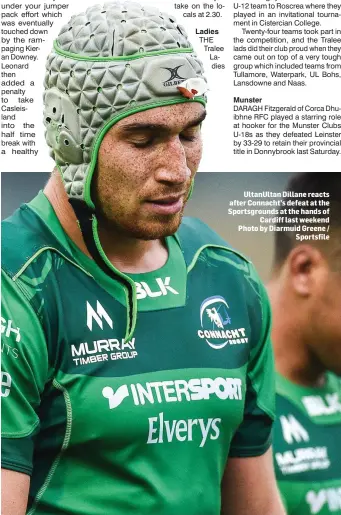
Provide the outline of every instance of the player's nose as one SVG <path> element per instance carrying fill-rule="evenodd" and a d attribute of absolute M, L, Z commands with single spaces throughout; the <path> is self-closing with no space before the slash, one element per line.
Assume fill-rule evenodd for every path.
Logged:
<path fill-rule="evenodd" d="M 156 179 L 159 181 L 165 181 L 179 184 L 187 182 L 191 175 L 191 171 L 188 166 L 186 153 L 180 138 L 178 135 L 172 138 L 163 148 L 156 174 Z"/>

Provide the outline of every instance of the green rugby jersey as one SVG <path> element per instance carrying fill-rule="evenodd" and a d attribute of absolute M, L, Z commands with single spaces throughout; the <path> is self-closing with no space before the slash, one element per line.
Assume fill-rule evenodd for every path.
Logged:
<path fill-rule="evenodd" d="M 279 487 L 289 515 L 306 515 L 317 514 L 322 515 L 341 514 L 341 384 L 340 379 L 330 373 L 326 377 L 326 385 L 321 388 L 310 388 L 297 385 L 292 383 L 278 373 L 276 380 L 276 419 L 273 440 L 275 469 Z"/>
<path fill-rule="evenodd" d="M 23 206 L 3 223 L 3 308 L 1 322 L 3 361 L 2 384 L 3 439 L 2 450 L 3 467 L 31 474 L 28 514 L 134 515 L 220 515 L 220 484 L 228 457 L 260 456 L 269 448 L 274 409 L 273 360 L 269 339 L 270 317 L 267 297 L 250 263 L 199 220 L 184 219 L 177 233 L 167 239 L 169 257 L 165 266 L 151 273 L 118 275 L 117 280 L 109 277 L 68 239 L 44 194 L 40 193 L 30 204 Z M 133 320 L 132 330 L 127 334 L 127 315 Z M 133 295 L 130 300 L 126 286 L 133 283 Z"/>

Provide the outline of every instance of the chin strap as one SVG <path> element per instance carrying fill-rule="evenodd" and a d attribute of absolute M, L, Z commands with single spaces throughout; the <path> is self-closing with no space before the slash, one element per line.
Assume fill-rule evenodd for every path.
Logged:
<path fill-rule="evenodd" d="M 91 256 L 104 273 L 124 286 L 128 290 L 127 322 L 126 339 L 128 334 L 130 336 L 135 325 L 136 315 L 136 307 L 134 301 L 134 289 L 131 282 L 120 271 L 116 270 L 106 257 L 103 250 L 100 245 L 97 230 L 97 221 L 95 211 L 87 206 L 84 201 L 77 199 L 69 199 L 69 202 L 75 212 L 80 229 L 86 246 Z"/>
<path fill-rule="evenodd" d="M 194 187 L 194 179 L 195 181 L 194 177 L 191 182 L 191 183 L 188 195 L 186 201 L 189 201 L 193 193 Z"/>

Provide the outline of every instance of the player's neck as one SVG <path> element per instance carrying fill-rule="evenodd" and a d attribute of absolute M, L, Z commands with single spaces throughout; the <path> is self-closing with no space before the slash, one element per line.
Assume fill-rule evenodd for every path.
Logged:
<path fill-rule="evenodd" d="M 325 369 L 310 350 L 304 332 L 305 320 L 299 320 L 300 314 L 297 308 L 293 311 L 292 304 L 285 296 L 280 294 L 280 288 L 277 289 L 275 284 L 270 284 L 268 288 L 271 300 L 273 315 L 272 339 L 276 365 L 276 370 L 282 375 L 292 382 L 303 386 L 312 387 L 321 387 L 325 381 Z"/>
<path fill-rule="evenodd" d="M 99 227 L 99 235 L 102 246 L 107 257 L 116 268 L 125 273 L 144 273 L 156 270 L 160 268 L 166 263 L 168 256 L 168 250 L 166 245 L 160 240 L 143 240 L 127 236 L 119 232 L 115 233 L 113 229 L 108 230 L 104 227 Z"/>
<path fill-rule="evenodd" d="M 151 271 L 162 267 L 166 263 L 168 255 L 167 249 L 161 240 L 151 240 L 147 241 L 126 237 L 121 234 L 117 234 L 111 229 L 110 234 L 103 228 L 99 228 L 99 234 L 102 247 L 108 259 L 118 270 L 128 273 L 142 273 Z M 55 171 L 43 190 L 52 205 L 59 220 L 64 230 L 69 237 L 83 253 L 92 258 L 86 246 L 74 212 L 68 201 L 59 173 Z"/>
<path fill-rule="evenodd" d="M 283 350 L 287 344 L 288 339 L 280 341 L 274 333 L 273 339 L 274 345 L 275 352 L 276 370 L 290 381 L 299 385 L 315 388 L 323 386 L 325 382 L 325 371 L 317 361 L 303 348 L 290 346 Z M 291 337 L 287 332 L 287 338 Z"/>

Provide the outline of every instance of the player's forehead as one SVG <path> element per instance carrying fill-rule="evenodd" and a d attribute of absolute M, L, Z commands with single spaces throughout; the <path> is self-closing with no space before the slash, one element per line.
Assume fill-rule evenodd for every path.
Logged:
<path fill-rule="evenodd" d="M 160 125 L 165 126 L 172 130 L 180 129 L 204 117 L 205 113 L 205 109 L 202 104 L 195 102 L 192 103 L 188 103 L 171 105 L 159 107 L 136 113 L 129 116 L 119 121 L 119 122 L 112 127 L 118 131 L 134 125 Z"/>

